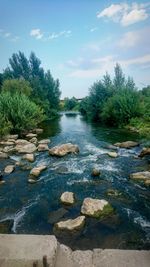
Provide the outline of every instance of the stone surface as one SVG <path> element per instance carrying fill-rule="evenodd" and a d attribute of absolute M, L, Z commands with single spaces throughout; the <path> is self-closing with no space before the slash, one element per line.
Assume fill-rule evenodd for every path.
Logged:
<path fill-rule="evenodd" d="M 49 144 L 50 143 L 50 139 L 44 139 L 42 140 L 41 140 L 37 143 L 42 144 Z"/>
<path fill-rule="evenodd" d="M 145 181 L 145 185 L 148 186 L 150 186 L 150 179 L 149 179 Z"/>
<path fill-rule="evenodd" d="M 17 140 L 16 140 L 15 144 L 18 145 L 25 145 L 29 144 L 29 141 L 28 141 L 24 139 L 19 139 Z"/>
<path fill-rule="evenodd" d="M 89 198 L 85 198 L 82 205 L 81 209 L 81 213 L 88 216 L 97 218 L 106 213 L 107 214 L 109 213 L 109 209 L 107 213 L 106 208 L 110 206 L 110 214 L 112 211 L 111 207 L 109 203 L 109 202 L 103 199 L 97 199 Z"/>
<path fill-rule="evenodd" d="M 107 155 L 113 158 L 117 158 L 118 157 L 118 153 L 116 152 L 110 152 L 106 153 L 109 154 Z"/>
<path fill-rule="evenodd" d="M 15 148 L 18 153 L 33 153 L 37 150 L 36 146 L 32 143 L 29 143 L 25 145 L 17 145 Z"/>
<path fill-rule="evenodd" d="M 37 181 L 38 180 L 29 178 L 28 181 L 28 183 L 33 184 L 37 183 Z"/>
<path fill-rule="evenodd" d="M 34 154 L 30 153 L 32 154 L 26 154 L 21 158 L 24 159 L 30 162 L 34 162 L 35 158 Z"/>
<path fill-rule="evenodd" d="M 39 128 L 37 128 L 33 130 L 33 133 L 39 134 L 43 133 L 43 129 Z"/>
<path fill-rule="evenodd" d="M 38 141 L 36 137 L 34 137 L 30 139 L 29 142 L 34 144 L 37 145 Z"/>
<path fill-rule="evenodd" d="M 6 146 L 3 148 L 3 152 L 6 153 L 14 153 L 16 150 L 14 146 Z"/>
<path fill-rule="evenodd" d="M 109 197 L 110 196 L 117 197 L 122 196 L 122 193 L 115 189 L 108 189 L 106 193 Z"/>
<path fill-rule="evenodd" d="M 38 148 L 39 153 L 40 152 L 48 151 L 49 149 L 48 145 L 46 144 L 41 144 L 43 143 L 39 144 L 37 150 Z"/>
<path fill-rule="evenodd" d="M 56 238 L 54 236 L 34 235 L 0 235 L 0 267 L 33 267 L 33 262 L 36 261 L 38 262 L 38 267 L 43 267 L 42 259 L 45 254 L 47 257 L 47 262 L 49 265 L 49 267 L 55 267 L 55 263 L 57 250 L 57 246 L 58 246 Z"/>
<path fill-rule="evenodd" d="M 62 244 L 59 244 L 58 249 L 56 263 L 55 267 L 75 267 L 73 266 L 72 257 L 72 250 L 68 247 Z M 84 267 L 86 267 L 85 265 Z M 92 265 L 91 267 L 93 267 Z"/>
<path fill-rule="evenodd" d="M 80 216 L 74 219 L 70 219 L 65 221 L 61 221 L 55 224 L 55 229 L 59 230 L 63 230 L 72 231 L 81 229 L 83 227 L 85 223 L 85 216 Z"/>
<path fill-rule="evenodd" d="M 93 267 L 93 252 L 90 250 L 85 251 L 77 250 L 75 251 L 73 251 L 72 254 L 73 267 Z"/>
<path fill-rule="evenodd" d="M 13 172 L 15 168 L 15 165 L 9 165 L 5 167 L 4 172 L 7 174 L 9 174 Z"/>
<path fill-rule="evenodd" d="M 150 171 L 142 171 L 144 172 L 139 172 L 131 174 L 130 173 L 130 177 L 131 179 L 140 180 L 146 180 L 150 179 Z"/>
<path fill-rule="evenodd" d="M 31 170 L 30 175 L 37 177 L 41 174 L 41 172 L 47 168 L 47 166 L 43 166 L 45 165 L 41 166 L 35 167 Z"/>
<path fill-rule="evenodd" d="M 66 155 L 70 153 L 78 153 L 79 151 L 79 147 L 76 145 L 70 144 L 72 143 L 66 143 L 68 144 L 63 144 L 59 146 L 56 146 L 50 149 L 49 150 L 49 154 L 53 156 L 56 156 L 61 157 Z"/>
<path fill-rule="evenodd" d="M 149 267 L 150 259 L 150 252 L 148 251 L 141 251 L 131 250 L 105 249 L 106 250 L 98 249 L 94 249 L 93 254 L 93 267 Z"/>
<path fill-rule="evenodd" d="M 14 145 L 14 142 L 10 141 L 2 141 L 1 140 L 0 145 L 6 146 L 10 146 Z"/>
<path fill-rule="evenodd" d="M 73 205 L 75 203 L 75 199 L 74 194 L 73 192 L 65 192 L 61 195 L 60 200 L 63 204 L 69 205 Z"/>
<path fill-rule="evenodd" d="M 7 153 L 1 152 L 0 153 L 0 159 L 7 159 L 9 157 Z"/>
<path fill-rule="evenodd" d="M 126 149 L 138 146 L 140 144 L 137 142 L 131 141 L 128 141 L 120 143 L 115 143 L 114 145 L 121 148 L 128 148 Z"/>
<path fill-rule="evenodd" d="M 149 147 L 147 148 L 143 148 L 140 154 L 139 153 L 139 157 L 143 157 L 147 155 L 150 155 L 150 148 Z"/>
<path fill-rule="evenodd" d="M 37 134 L 33 133 L 30 133 L 26 135 L 26 138 L 29 139 L 37 137 Z"/>
<path fill-rule="evenodd" d="M 100 176 L 100 174 L 101 174 L 99 169 L 94 168 L 95 169 L 93 169 L 91 174 L 93 175 L 91 176 L 97 177 L 95 176 Z"/>
<path fill-rule="evenodd" d="M 7 134 L 6 139 L 12 139 L 17 140 L 18 138 L 18 134 L 14 134 L 16 135 L 8 135 Z"/>

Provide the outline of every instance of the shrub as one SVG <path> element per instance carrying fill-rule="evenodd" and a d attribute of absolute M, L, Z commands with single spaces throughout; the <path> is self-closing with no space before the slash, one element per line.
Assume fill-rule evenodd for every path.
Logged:
<path fill-rule="evenodd" d="M 30 83 L 29 82 L 24 80 L 25 79 L 12 79 L 10 80 L 5 80 L 3 83 L 2 88 L 2 92 L 9 92 L 13 94 L 14 93 L 22 93 L 28 96 L 30 95 L 32 90 L 30 86 Z"/>
<path fill-rule="evenodd" d="M 44 118 L 43 112 L 41 108 L 31 101 L 29 99 L 26 95 L 17 93 L 14 93 L 13 95 L 9 92 L 3 92 L 0 96 L 0 113 L 3 118 L 5 118 L 6 122 L 10 122 L 12 126 L 15 131 L 19 132 L 23 130 L 28 130 L 37 126 L 37 124 L 44 120 L 45 116 Z"/>
<path fill-rule="evenodd" d="M 8 134 L 12 128 L 12 126 L 11 122 L 6 119 L 5 116 L 0 113 L 0 137 L 2 137 Z"/>

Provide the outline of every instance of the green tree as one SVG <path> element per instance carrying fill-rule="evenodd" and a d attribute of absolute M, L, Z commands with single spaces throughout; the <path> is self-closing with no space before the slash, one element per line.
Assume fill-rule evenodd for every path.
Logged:
<path fill-rule="evenodd" d="M 9 92 L 13 94 L 16 93 L 20 93 L 21 95 L 21 93 L 26 95 L 29 96 L 31 95 L 32 89 L 29 82 L 23 79 L 9 79 L 11 80 L 6 80 L 3 82 L 2 89 L 1 87 L 2 92 Z"/>
<path fill-rule="evenodd" d="M 64 103 L 65 101 L 64 106 L 65 110 L 68 110 L 69 111 L 74 109 L 78 103 L 75 97 L 71 97 L 73 98 L 68 99 L 70 98 L 65 98 L 65 100 Z"/>
<path fill-rule="evenodd" d="M 114 86 L 115 91 L 119 91 L 123 89 L 124 89 L 125 85 L 125 77 L 122 70 L 121 66 L 117 63 L 114 69 L 115 73 L 114 82 L 113 80 Z"/>

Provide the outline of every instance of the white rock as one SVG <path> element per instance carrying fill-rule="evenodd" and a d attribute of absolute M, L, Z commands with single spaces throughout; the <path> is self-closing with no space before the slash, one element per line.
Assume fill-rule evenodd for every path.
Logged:
<path fill-rule="evenodd" d="M 99 217 L 101 212 L 103 211 L 104 207 L 108 205 L 109 204 L 108 201 L 101 199 L 95 199 L 89 198 L 85 198 L 82 205 L 81 209 L 81 213 L 85 215 L 87 215 L 93 217 Z"/>
<path fill-rule="evenodd" d="M 26 154 L 23 156 L 23 160 L 24 159 L 30 162 L 34 162 L 35 159 L 34 154 L 30 153 L 32 154 Z"/>
<path fill-rule="evenodd" d="M 50 139 L 44 139 L 42 140 L 41 140 L 37 143 L 42 144 L 49 144 L 50 143 Z"/>
<path fill-rule="evenodd" d="M 139 172 L 131 174 L 130 173 L 130 177 L 131 179 L 140 180 L 145 180 L 150 179 L 150 171 L 142 171 L 144 172 Z"/>
<path fill-rule="evenodd" d="M 74 194 L 73 192 L 65 192 L 61 195 L 60 200 L 63 204 L 70 205 L 74 204 L 75 203 L 75 199 Z"/>
<path fill-rule="evenodd" d="M 32 143 L 29 143 L 25 145 L 17 145 L 15 148 L 18 153 L 32 153 L 36 151 L 37 150 L 36 146 Z"/>
<path fill-rule="evenodd" d="M 30 142 L 24 139 L 19 139 L 15 141 L 15 144 L 18 145 L 25 145 L 30 143 Z"/>
<path fill-rule="evenodd" d="M 26 138 L 29 139 L 36 137 L 37 137 L 37 134 L 31 133 L 30 133 L 26 135 Z"/>
<path fill-rule="evenodd" d="M 40 152 L 48 151 L 49 149 L 48 145 L 46 144 L 39 144 L 37 150 L 38 148 L 39 153 Z"/>
<path fill-rule="evenodd" d="M 109 152 L 107 153 L 108 155 L 109 156 L 113 158 L 117 158 L 118 156 L 117 152 Z"/>
<path fill-rule="evenodd" d="M 126 142 L 119 143 L 115 143 L 114 145 L 121 148 L 131 148 L 139 145 L 139 143 L 138 142 L 130 141 L 124 141 Z"/>
<path fill-rule="evenodd" d="M 7 174 L 9 174 L 13 172 L 15 168 L 15 165 L 9 165 L 5 167 L 4 172 Z"/>
<path fill-rule="evenodd" d="M 84 225 L 85 223 L 85 216 L 80 216 L 74 219 L 70 219 L 65 221 L 61 221 L 55 224 L 55 228 L 59 230 L 66 230 L 70 231 L 77 230 L 81 229 Z"/>
<path fill-rule="evenodd" d="M 46 169 L 48 167 L 46 166 L 37 166 L 39 167 L 35 167 L 31 170 L 30 175 L 32 175 L 36 177 L 38 177 L 42 171 Z"/>
<path fill-rule="evenodd" d="M 59 146 L 56 146 L 50 149 L 49 150 L 49 154 L 53 156 L 56 156 L 61 157 L 67 155 L 69 153 L 78 153 L 79 151 L 79 147 L 76 145 L 70 144 L 72 143 L 66 143 L 68 144 L 63 144 Z"/>

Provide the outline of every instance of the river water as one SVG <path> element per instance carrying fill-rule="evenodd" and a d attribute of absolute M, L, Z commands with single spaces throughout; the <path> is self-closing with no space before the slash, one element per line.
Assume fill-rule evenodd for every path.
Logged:
<path fill-rule="evenodd" d="M 35 162 L 30 165 L 34 166 L 42 164 L 46 164 L 49 168 L 41 174 L 37 184 L 28 184 L 27 180 L 29 175 L 30 170 L 24 170 L 19 166 L 11 175 L 5 175 L 6 184 L 0 187 L 0 223 L 13 218 L 13 224 L 11 229 L 11 233 L 26 234 L 51 234 L 55 233 L 58 239 L 61 242 L 70 246 L 74 249 L 87 249 L 99 247 L 104 248 L 145 249 L 150 249 L 150 190 L 142 184 L 133 182 L 129 178 L 130 173 L 149 169 L 147 159 L 137 159 L 136 156 L 142 148 L 138 147 L 131 149 L 118 149 L 119 157 L 115 159 L 110 158 L 106 153 L 110 150 L 109 145 L 127 140 L 140 141 L 138 135 L 124 130 L 109 128 L 105 128 L 100 125 L 87 122 L 78 114 L 62 114 L 62 116 L 55 121 L 47 122 L 42 125 L 44 132 L 39 138 L 50 138 L 51 142 L 50 147 L 64 143 L 70 142 L 78 145 L 81 152 L 77 155 L 71 155 L 61 158 L 50 157 L 47 152 L 43 152 L 37 153 Z M 79 216 L 82 202 L 85 197 L 105 199 L 111 203 L 115 210 L 115 214 L 111 217 L 103 219 L 87 219 L 86 224 L 82 231 L 71 234 L 65 233 L 61 234 L 53 231 L 54 222 Z M 60 196 L 65 191 L 71 191 L 75 193 L 77 201 L 75 205 L 69 208 L 63 207 L 59 200 Z M 19 159 L 20 156 L 16 155 L 8 160 L 0 160 L 0 169 L 4 168 L 7 164 Z M 91 175 L 91 171 L 94 167 L 101 170 L 101 176 L 95 179 Z M 107 195 L 107 189 L 117 189 L 121 194 L 116 197 Z"/>

